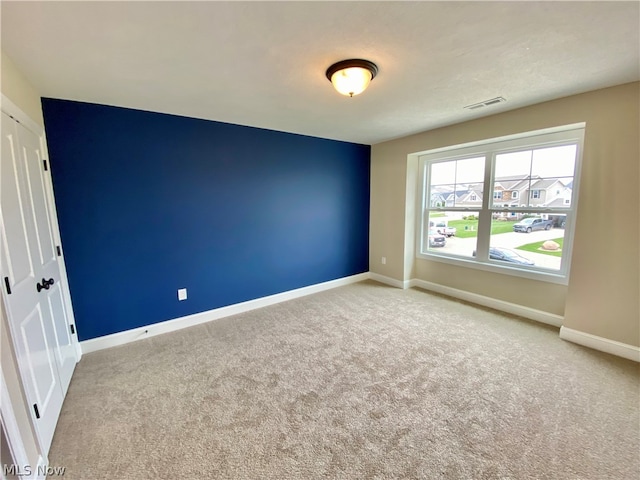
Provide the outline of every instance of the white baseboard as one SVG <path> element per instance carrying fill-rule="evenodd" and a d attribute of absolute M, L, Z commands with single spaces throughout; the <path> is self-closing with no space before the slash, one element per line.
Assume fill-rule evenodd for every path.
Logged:
<path fill-rule="evenodd" d="M 395 279 L 390 277 L 375 273 L 370 272 L 369 277 L 371 279 L 387 285 L 392 286 L 397 288 L 406 289 L 410 287 L 410 281 L 404 281 Z"/>
<path fill-rule="evenodd" d="M 477 294 L 417 279 L 405 281 L 370 272 L 356 275 L 322 283 L 195 314 L 80 342 L 81 353 L 83 354 L 121 345 L 145 338 L 174 331 L 286 301 L 338 287 L 370 279 L 401 289 L 416 287 L 431 291 L 547 324 L 560 328 L 560 338 L 581 345 L 635 361 L 640 363 L 640 348 L 575 330 L 562 326 L 563 320 L 561 316 Z"/>
<path fill-rule="evenodd" d="M 560 338 L 564 340 L 584 346 L 631 360 L 636 362 L 640 362 L 640 347 L 637 347 L 590 334 L 562 326 L 560 330 Z"/>
<path fill-rule="evenodd" d="M 480 305 L 516 315 L 560 328 L 560 338 L 587 347 L 634 361 L 640 363 L 640 347 L 626 344 L 572 329 L 563 326 L 563 317 L 558 315 L 469 292 L 418 279 L 403 282 L 395 279 L 377 274 L 371 273 L 369 278 L 399 288 L 407 288 L 416 287 L 442 294 Z"/>
<path fill-rule="evenodd" d="M 129 343 L 137 340 L 186 328 L 214 320 L 260 308 L 342 286 L 363 281 L 369 278 L 369 272 L 363 273 L 268 296 L 195 314 L 129 330 L 80 342 L 81 351 L 84 354 Z"/>
<path fill-rule="evenodd" d="M 526 318 L 557 327 L 561 327 L 563 322 L 562 316 L 546 312 L 493 298 L 449 287 L 418 279 L 413 279 L 410 283 L 410 287 L 417 287 L 487 307 Z"/>

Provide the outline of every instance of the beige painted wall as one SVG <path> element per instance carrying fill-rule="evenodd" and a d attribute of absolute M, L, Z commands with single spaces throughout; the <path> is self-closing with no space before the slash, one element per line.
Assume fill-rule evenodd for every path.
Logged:
<path fill-rule="evenodd" d="M 399 280 L 416 278 L 564 316 L 564 325 L 573 329 L 640 347 L 640 194 L 640 82 L 624 85 L 573 96 L 422 133 L 372 146 L 370 249 L 370 271 Z M 565 286 L 461 267 L 415 258 L 413 224 L 415 205 L 407 204 L 415 184 L 413 165 L 408 168 L 407 155 L 425 150 L 579 122 L 586 122 L 583 163 L 570 282 Z M 381 256 L 387 257 L 387 265 L 381 265 Z"/>
<path fill-rule="evenodd" d="M 24 446 L 30 464 L 35 470 L 40 452 L 31 423 L 30 416 L 19 378 L 19 372 L 14 353 L 9 337 L 8 323 L 3 302 L 0 301 L 0 349 L 0 355 L 2 370 L 5 377 L 15 415 L 19 426 Z M 1 76 L 0 91 L 6 96 L 32 119 L 42 125 L 43 120 L 40 97 L 32 86 L 27 82 L 25 78 L 16 68 L 12 61 L 2 51 L 1 62 Z"/>
<path fill-rule="evenodd" d="M 44 126 L 42 109 L 41 104 L 41 97 L 35 89 L 18 69 L 12 60 L 2 50 L 1 57 L 1 67 L 0 88 L 3 94 L 7 97 L 14 103 L 19 106 L 22 111 L 40 126 Z"/>

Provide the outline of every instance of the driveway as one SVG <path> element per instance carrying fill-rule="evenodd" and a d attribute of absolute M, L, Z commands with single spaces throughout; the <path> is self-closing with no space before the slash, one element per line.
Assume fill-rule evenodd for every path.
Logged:
<path fill-rule="evenodd" d="M 519 246 L 540 241 L 564 237 L 564 229 L 554 228 L 547 231 L 543 230 L 529 233 L 522 233 L 510 232 L 492 236 L 492 245 L 494 246 L 507 248 L 515 250 L 524 257 L 528 258 L 534 262 L 536 266 L 558 270 L 560 267 L 561 258 L 548 255 L 516 250 Z M 434 250 L 435 251 L 441 251 L 470 257 L 476 248 L 476 242 L 477 238 L 465 238 L 452 237 L 448 238 L 445 246 Z"/>

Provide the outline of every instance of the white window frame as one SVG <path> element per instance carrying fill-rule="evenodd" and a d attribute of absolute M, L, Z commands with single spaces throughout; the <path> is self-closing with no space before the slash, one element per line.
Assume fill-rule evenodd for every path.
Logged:
<path fill-rule="evenodd" d="M 466 267 L 560 284 L 568 284 L 578 202 L 578 189 L 581 171 L 585 122 L 563 126 L 430 150 L 412 154 L 419 157 L 420 180 L 416 222 L 416 257 Z M 483 194 L 481 207 L 432 207 L 428 206 L 429 164 L 485 156 L 485 163 L 483 192 L 493 192 L 495 164 L 496 155 L 531 148 L 551 147 L 576 144 L 576 155 L 572 194 L 569 207 L 565 206 L 553 208 L 538 206 L 502 207 L 492 206 L 493 195 Z M 505 265 L 489 259 L 492 214 L 508 210 L 509 212 L 566 215 L 563 250 L 560 269 L 553 270 L 535 266 Z M 479 219 L 476 252 L 476 256 L 472 258 L 444 252 L 440 249 L 422 251 L 425 217 L 426 210 L 433 212 L 457 211 L 462 212 L 478 212 Z"/>
<path fill-rule="evenodd" d="M 515 191 L 512 191 L 511 195 L 511 199 L 514 200 L 518 199 L 518 196 L 519 194 L 517 190 L 513 190 Z"/>

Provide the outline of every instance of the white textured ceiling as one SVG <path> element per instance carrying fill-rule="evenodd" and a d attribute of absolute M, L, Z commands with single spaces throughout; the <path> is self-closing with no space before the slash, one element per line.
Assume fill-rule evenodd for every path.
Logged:
<path fill-rule="evenodd" d="M 99 2 L 1 2 L 2 48 L 43 96 L 129 107 L 369 144 L 573 94 L 638 80 L 640 76 L 640 2 Z M 326 67 L 345 58 L 365 58 L 378 64 L 379 73 L 365 93 L 351 99 L 337 94 L 325 76 Z M 508 102 L 470 112 L 462 107 L 498 96 L 505 97 Z"/>

